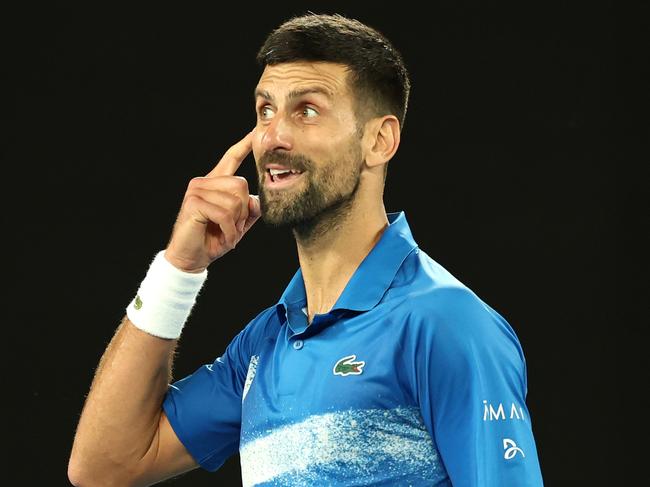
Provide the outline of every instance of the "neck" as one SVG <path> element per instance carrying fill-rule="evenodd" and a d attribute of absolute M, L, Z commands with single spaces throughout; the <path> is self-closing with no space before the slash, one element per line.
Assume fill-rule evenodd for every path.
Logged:
<path fill-rule="evenodd" d="M 309 324 L 316 314 L 327 313 L 334 305 L 355 271 L 377 242 L 388 225 L 388 221 L 383 203 L 366 203 L 358 197 L 344 207 L 331 209 L 309 224 L 294 228 L 293 232 L 296 239 L 299 260 L 307 296 Z"/>

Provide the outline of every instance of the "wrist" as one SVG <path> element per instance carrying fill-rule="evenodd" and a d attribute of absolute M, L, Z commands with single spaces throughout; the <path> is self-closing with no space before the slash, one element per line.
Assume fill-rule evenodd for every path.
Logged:
<path fill-rule="evenodd" d="M 156 254 L 136 295 L 127 308 L 127 315 L 130 321 L 138 328 L 154 336 L 167 339 L 178 338 L 186 321 L 190 314 L 199 293 L 207 277 L 207 268 L 200 272 L 186 272 L 176 267 L 166 259 L 164 250 Z"/>
<path fill-rule="evenodd" d="M 187 264 L 188 262 L 178 258 L 173 255 L 166 249 L 163 254 L 165 259 L 173 266 L 177 269 L 183 272 L 187 273 L 196 274 L 200 274 L 208 268 L 206 267 L 199 267 L 197 268 Z"/>

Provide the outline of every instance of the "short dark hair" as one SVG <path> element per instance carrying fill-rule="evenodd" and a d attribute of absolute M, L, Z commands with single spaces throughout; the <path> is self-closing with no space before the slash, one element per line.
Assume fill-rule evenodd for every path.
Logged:
<path fill-rule="evenodd" d="M 256 59 L 262 69 L 268 65 L 299 61 L 328 62 L 346 65 L 349 70 L 348 80 L 355 99 L 355 112 L 360 130 L 370 118 L 391 114 L 398 118 L 401 130 L 404 125 L 410 89 L 410 79 L 401 55 L 383 34 L 357 20 L 345 17 L 339 14 L 318 14 L 311 13 L 294 17 L 286 21 L 270 33 L 259 50 Z"/>

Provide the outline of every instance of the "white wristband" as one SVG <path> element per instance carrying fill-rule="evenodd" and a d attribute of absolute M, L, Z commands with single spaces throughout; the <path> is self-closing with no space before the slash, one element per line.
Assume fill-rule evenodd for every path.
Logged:
<path fill-rule="evenodd" d="M 178 338 L 200 291 L 207 277 L 207 269 L 200 273 L 190 273 L 182 271 L 171 264 L 164 256 L 164 250 L 157 253 L 151 264 L 147 273 L 138 290 L 137 294 L 126 309 L 129 320 L 138 328 L 154 336 L 167 339 L 173 339 Z"/>

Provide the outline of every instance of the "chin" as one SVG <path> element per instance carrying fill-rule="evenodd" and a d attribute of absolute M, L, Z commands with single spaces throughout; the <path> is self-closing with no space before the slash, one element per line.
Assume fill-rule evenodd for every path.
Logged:
<path fill-rule="evenodd" d="M 291 228 L 297 223 L 293 219 L 289 218 L 286 214 L 273 211 L 263 211 L 261 217 L 264 222 L 268 225 L 279 228 Z"/>

